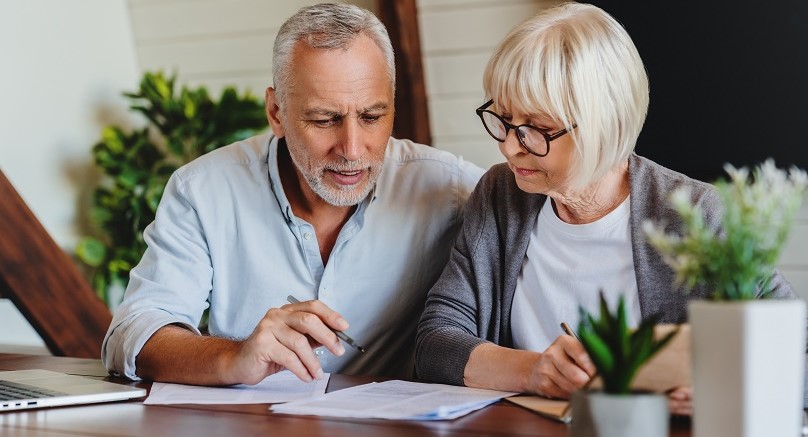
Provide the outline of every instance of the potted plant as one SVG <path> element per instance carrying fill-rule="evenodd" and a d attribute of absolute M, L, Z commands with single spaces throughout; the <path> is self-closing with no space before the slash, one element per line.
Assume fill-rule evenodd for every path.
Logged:
<path fill-rule="evenodd" d="M 660 224 L 646 223 L 645 229 L 651 243 L 663 256 L 667 264 L 675 271 L 677 283 L 690 289 L 699 284 L 712 290 L 711 301 L 690 301 L 688 311 L 692 332 L 694 396 L 694 432 L 697 437 L 799 436 L 802 420 L 806 322 L 806 309 L 803 300 L 769 300 L 776 263 L 808 184 L 808 178 L 804 171 L 793 168 L 788 172 L 776 168 L 772 160 L 768 160 L 754 169 L 751 175 L 748 169 L 725 166 L 730 180 L 717 182 L 715 186 L 723 204 L 722 229 L 716 231 L 706 226 L 699 208 L 691 204 L 688 190 L 678 189 L 672 196 L 672 205 L 684 222 L 683 235 L 666 234 Z"/>
<path fill-rule="evenodd" d="M 175 77 L 167 77 L 162 73 L 145 72 L 137 93 L 123 93 L 131 102 L 131 109 L 145 116 L 150 126 L 129 132 L 113 125 L 103 129 L 101 141 L 93 147 L 94 161 L 104 174 L 99 187 L 94 192 L 90 220 L 99 231 L 99 235 L 83 237 L 77 245 L 76 254 L 81 261 L 93 268 L 92 283 L 99 296 L 113 309 L 119 303 L 129 279 L 129 271 L 138 263 L 146 248 L 142 231 L 152 221 L 169 177 L 180 166 L 207 152 L 255 134 L 267 127 L 263 105 L 259 100 L 248 93 L 241 96 L 231 87 L 225 88 L 218 100 L 213 100 L 204 87 L 176 89 Z"/>
<path fill-rule="evenodd" d="M 667 437 L 669 420 L 667 400 L 664 394 L 632 391 L 631 384 L 639 369 L 677 334 L 677 329 L 659 338 L 655 337 L 654 328 L 660 317 L 654 315 L 644 319 L 634 331 L 628 328 L 624 298 L 620 296 L 615 313 L 611 313 L 601 291 L 600 298 L 600 317 L 596 318 L 581 309 L 582 316 L 578 331 L 578 337 L 592 360 L 603 383 L 603 390 L 597 391 L 584 389 L 574 393 L 571 400 L 572 416 L 571 436 L 576 437 Z"/>

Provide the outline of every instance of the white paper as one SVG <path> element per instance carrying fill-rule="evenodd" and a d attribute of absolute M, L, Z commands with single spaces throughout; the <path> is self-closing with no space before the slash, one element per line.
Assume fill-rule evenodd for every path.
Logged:
<path fill-rule="evenodd" d="M 436 420 L 456 418 L 486 406 L 514 393 L 437 384 L 416 383 L 394 380 L 380 383 L 371 383 L 329 393 L 314 399 L 293 402 L 269 407 L 273 412 L 289 414 L 360 418 L 372 418 L 406 420 Z"/>
<path fill-rule="evenodd" d="M 300 380 L 288 370 L 271 375 L 256 385 L 238 385 L 227 387 L 209 387 L 162 383 L 157 382 L 153 383 L 149 395 L 143 404 L 237 404 L 278 403 L 313 398 L 324 394 L 331 374 L 326 373 L 322 379 L 306 383 Z"/>

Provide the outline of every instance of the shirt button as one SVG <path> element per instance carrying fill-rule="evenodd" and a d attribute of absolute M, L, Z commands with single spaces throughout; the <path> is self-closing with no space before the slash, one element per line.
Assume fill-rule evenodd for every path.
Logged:
<path fill-rule="evenodd" d="M 324 355 L 324 351 L 320 348 L 319 348 L 315 350 L 315 354 L 318 356 L 320 356 Z"/>
<path fill-rule="evenodd" d="M 303 234 L 303 238 L 306 240 L 311 240 L 312 236 L 311 233 L 306 232 L 306 233 Z"/>

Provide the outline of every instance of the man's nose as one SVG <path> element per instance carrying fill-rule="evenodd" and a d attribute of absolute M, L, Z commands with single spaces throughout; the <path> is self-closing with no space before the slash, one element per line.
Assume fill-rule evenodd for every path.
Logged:
<path fill-rule="evenodd" d="M 349 161 L 354 161 L 360 159 L 363 153 L 362 148 L 362 133 L 357 121 L 358 120 L 347 120 L 343 125 L 341 133 L 339 154 L 345 159 Z"/>

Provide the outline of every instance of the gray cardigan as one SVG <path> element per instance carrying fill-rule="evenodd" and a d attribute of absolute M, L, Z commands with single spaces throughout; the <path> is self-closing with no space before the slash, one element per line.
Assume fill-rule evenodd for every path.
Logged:
<path fill-rule="evenodd" d="M 430 381 L 462 385 L 465 366 L 473 349 L 482 343 L 491 342 L 507 347 L 513 347 L 510 316 L 516 284 L 533 228 L 547 196 L 527 193 L 517 187 L 512 173 L 504 163 L 491 168 L 483 177 L 469 199 L 465 209 L 464 223 L 446 268 L 429 293 L 418 329 L 416 348 L 416 370 L 419 378 Z M 690 292 L 673 289 L 674 273 L 647 242 L 641 225 L 648 219 L 665 223 L 667 232 L 680 231 L 682 223 L 677 214 L 670 206 L 668 199 L 673 190 L 681 186 L 690 186 L 692 201 L 703 209 L 706 223 L 715 229 L 720 227 L 721 206 L 719 197 L 711 185 L 692 179 L 633 154 L 629 160 L 630 194 L 630 223 L 633 255 L 642 318 L 658 313 L 662 315 L 661 323 L 681 323 L 687 320 L 686 300 L 708 296 L 708 291 L 704 286 Z M 796 298 L 792 288 L 778 272 L 773 279 L 775 298 Z"/>

